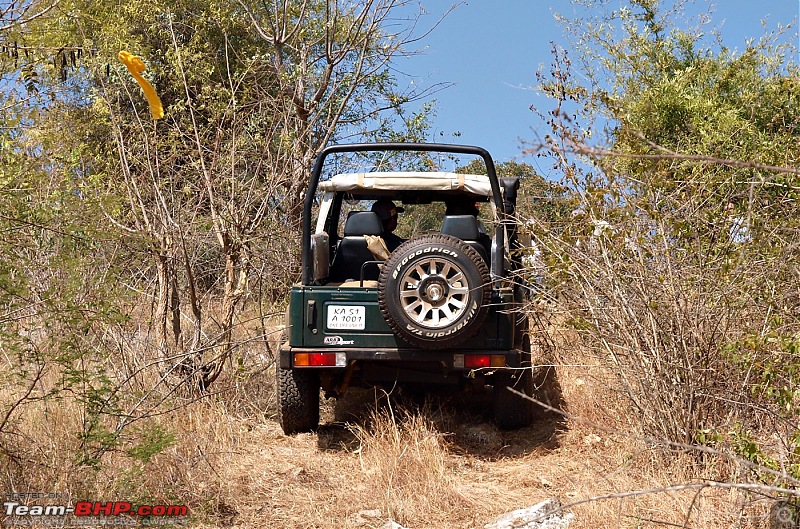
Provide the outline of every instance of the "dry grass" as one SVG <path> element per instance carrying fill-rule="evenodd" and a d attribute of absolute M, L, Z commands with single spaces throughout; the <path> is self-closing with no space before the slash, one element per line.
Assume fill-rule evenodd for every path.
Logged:
<path fill-rule="evenodd" d="M 737 478 L 741 469 L 721 458 L 698 459 L 688 454 L 669 455 L 643 442 L 607 371 L 599 362 L 570 347 L 570 336 L 551 330 L 559 345 L 550 355 L 558 366 L 558 391 L 570 414 L 581 419 L 566 421 L 552 413 L 533 426 L 516 432 L 499 432 L 465 403 L 430 403 L 420 408 L 380 402 L 370 393 L 358 394 L 330 407 L 318 433 L 285 437 L 274 420 L 273 371 L 253 368 L 220 381 L 220 393 L 152 417 L 125 431 L 122 445 L 106 454 L 98 468 L 81 467 L 74 459 L 80 444 L 74 433 L 81 430 L 82 411 L 76 400 L 38 401 L 27 407 L 17 426 L 27 449 L 19 464 L 27 470 L 23 483 L 5 478 L 6 490 L 52 490 L 104 501 L 123 500 L 188 504 L 196 525 L 204 527 L 380 528 L 390 518 L 409 528 L 481 528 L 501 514 L 557 495 L 565 503 L 576 502 L 574 528 L 638 527 L 749 528 L 763 527 L 768 505 L 734 491 L 717 489 L 670 491 L 582 502 L 586 499 L 644 489 L 657 489 L 704 479 L 725 481 Z M 147 462 L 132 458 L 127 450 L 141 440 L 140 426 L 156 427 L 173 439 Z"/>
<path fill-rule="evenodd" d="M 446 438 L 424 415 L 400 411 L 399 418 L 391 407 L 374 413 L 368 425 L 356 425 L 352 428 L 360 445 L 356 451 L 364 485 L 378 501 L 378 510 L 402 524 L 417 525 L 422 522 L 444 524 L 464 512 L 478 512 L 482 508 L 478 497 L 461 490 L 461 481 L 456 463 L 450 455 Z M 431 518 L 431 513 L 436 513 L 436 519 Z"/>

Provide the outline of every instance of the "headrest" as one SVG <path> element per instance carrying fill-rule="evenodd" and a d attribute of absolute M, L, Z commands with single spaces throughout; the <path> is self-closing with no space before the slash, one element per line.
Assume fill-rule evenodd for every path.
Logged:
<path fill-rule="evenodd" d="M 383 227 L 379 217 L 376 213 L 369 211 L 349 212 L 344 228 L 344 236 L 377 235 L 382 235 L 383 231 Z"/>
<path fill-rule="evenodd" d="M 471 215 L 445 215 L 443 222 L 442 233 L 451 235 L 467 241 L 477 241 L 479 237 L 479 227 L 477 219 Z"/>

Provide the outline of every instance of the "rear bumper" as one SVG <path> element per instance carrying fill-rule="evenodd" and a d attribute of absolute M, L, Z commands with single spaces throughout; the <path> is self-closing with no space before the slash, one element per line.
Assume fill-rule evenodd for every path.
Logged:
<path fill-rule="evenodd" d="M 442 351 L 415 349 L 383 348 L 319 348 L 291 347 L 285 344 L 279 349 L 280 359 L 279 365 L 286 369 L 294 368 L 294 355 L 298 353 L 334 353 L 341 358 L 342 354 L 346 360 L 345 365 L 317 367 L 298 366 L 297 369 L 344 369 L 353 362 L 364 363 L 397 363 L 413 365 L 427 364 L 432 367 L 436 366 L 451 371 L 474 371 L 475 367 L 465 365 L 465 356 L 470 355 L 489 355 L 494 357 L 501 356 L 505 358 L 505 366 L 492 365 L 486 369 L 495 369 L 527 367 L 522 363 L 526 361 L 522 351 L 517 349 L 505 350 L 485 350 L 457 349 Z"/>

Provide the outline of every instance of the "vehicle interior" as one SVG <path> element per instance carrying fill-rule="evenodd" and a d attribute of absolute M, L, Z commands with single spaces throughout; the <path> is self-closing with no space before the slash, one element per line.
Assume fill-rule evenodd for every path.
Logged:
<path fill-rule="evenodd" d="M 315 257 L 315 279 L 321 283 L 342 283 L 362 280 L 373 281 L 378 279 L 380 259 L 368 248 L 368 236 L 384 236 L 383 225 L 378 215 L 370 210 L 372 203 L 381 198 L 388 198 L 405 210 L 399 216 L 396 234 L 406 240 L 418 235 L 429 233 L 444 233 L 457 237 L 469 245 L 488 263 L 491 252 L 491 241 L 483 225 L 485 221 L 491 230 L 494 224 L 492 207 L 487 197 L 459 192 L 412 191 L 392 193 L 366 193 L 360 194 L 341 192 L 335 194 L 323 227 L 327 239 L 317 232 L 312 239 L 312 246 Z M 325 268 L 323 246 L 327 246 L 328 273 L 323 278 L 322 273 Z"/>

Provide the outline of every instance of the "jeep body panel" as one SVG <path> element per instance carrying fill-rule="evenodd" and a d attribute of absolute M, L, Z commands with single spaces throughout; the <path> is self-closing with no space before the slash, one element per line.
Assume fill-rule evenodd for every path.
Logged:
<path fill-rule="evenodd" d="M 374 348 L 412 349 L 396 336 L 385 321 L 378 306 L 377 287 L 344 287 L 333 285 L 306 287 L 297 284 L 291 289 L 288 320 L 291 324 L 287 330 L 287 346 L 314 349 L 319 351 L 344 347 L 357 349 Z M 469 340 L 468 348 L 472 350 L 507 350 L 513 348 L 516 335 L 513 309 L 516 305 L 511 288 L 493 292 L 493 303 L 486 321 Z M 358 321 L 337 323 L 336 318 L 358 318 Z"/>

